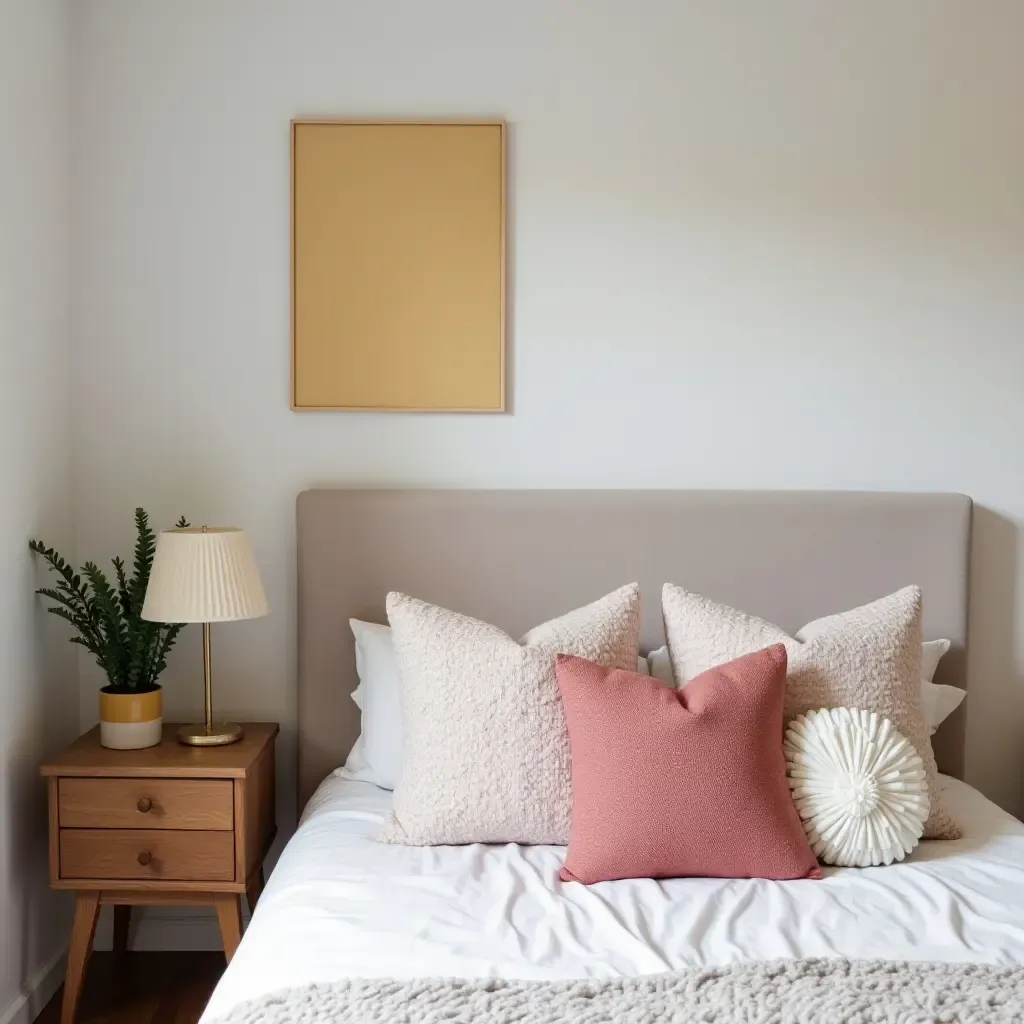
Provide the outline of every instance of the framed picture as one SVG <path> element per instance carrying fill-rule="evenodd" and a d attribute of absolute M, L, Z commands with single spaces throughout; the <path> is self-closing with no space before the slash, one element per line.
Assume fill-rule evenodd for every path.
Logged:
<path fill-rule="evenodd" d="M 499 412 L 505 411 L 505 122 L 501 121 L 335 121 L 298 119 L 292 123 L 292 409 Z"/>

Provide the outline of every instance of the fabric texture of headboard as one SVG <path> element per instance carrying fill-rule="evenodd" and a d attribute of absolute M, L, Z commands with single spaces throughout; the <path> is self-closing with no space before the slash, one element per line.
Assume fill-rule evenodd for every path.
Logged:
<path fill-rule="evenodd" d="M 915 582 L 923 589 L 925 639 L 948 637 L 953 643 L 934 681 L 965 688 L 971 500 L 963 495 L 832 492 L 319 489 L 300 493 L 297 504 L 298 584 L 298 776 L 300 808 L 326 774 L 343 763 L 359 731 L 359 711 L 350 698 L 357 681 L 349 617 L 385 623 L 385 594 L 395 589 L 496 624 L 513 636 L 634 580 L 640 582 L 644 604 L 641 644 L 644 652 L 664 644 L 660 602 L 662 584 L 669 581 L 772 621 L 792 632 L 817 617 L 855 607 Z M 959 709 L 933 738 L 940 771 L 959 776 L 963 772 L 964 708 Z"/>

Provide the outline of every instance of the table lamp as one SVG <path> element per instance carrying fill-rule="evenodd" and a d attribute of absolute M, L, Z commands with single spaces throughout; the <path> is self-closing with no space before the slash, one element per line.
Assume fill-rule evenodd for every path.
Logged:
<path fill-rule="evenodd" d="M 210 623 L 260 617 L 268 612 L 266 599 L 247 535 L 237 527 L 201 527 L 162 531 L 158 536 L 154 559 L 141 615 L 143 619 L 169 623 L 202 623 L 205 696 L 205 723 L 181 726 L 177 736 L 182 743 L 199 746 L 231 744 L 241 738 L 243 729 L 237 724 L 213 721 Z"/>

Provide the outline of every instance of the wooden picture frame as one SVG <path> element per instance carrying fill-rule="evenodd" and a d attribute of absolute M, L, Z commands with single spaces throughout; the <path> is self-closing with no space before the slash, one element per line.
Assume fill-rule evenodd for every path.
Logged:
<path fill-rule="evenodd" d="M 506 411 L 506 124 L 500 119 L 434 120 L 339 120 L 297 118 L 291 124 L 291 409 L 327 410 L 502 412 Z"/>

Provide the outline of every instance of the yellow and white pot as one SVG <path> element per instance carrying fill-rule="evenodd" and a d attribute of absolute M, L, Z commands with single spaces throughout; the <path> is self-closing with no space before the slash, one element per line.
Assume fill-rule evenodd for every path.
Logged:
<path fill-rule="evenodd" d="M 162 691 L 159 686 L 151 690 L 142 692 L 116 692 L 107 687 L 102 688 L 99 692 L 101 746 L 114 749 L 138 749 L 152 746 L 162 742 Z"/>

